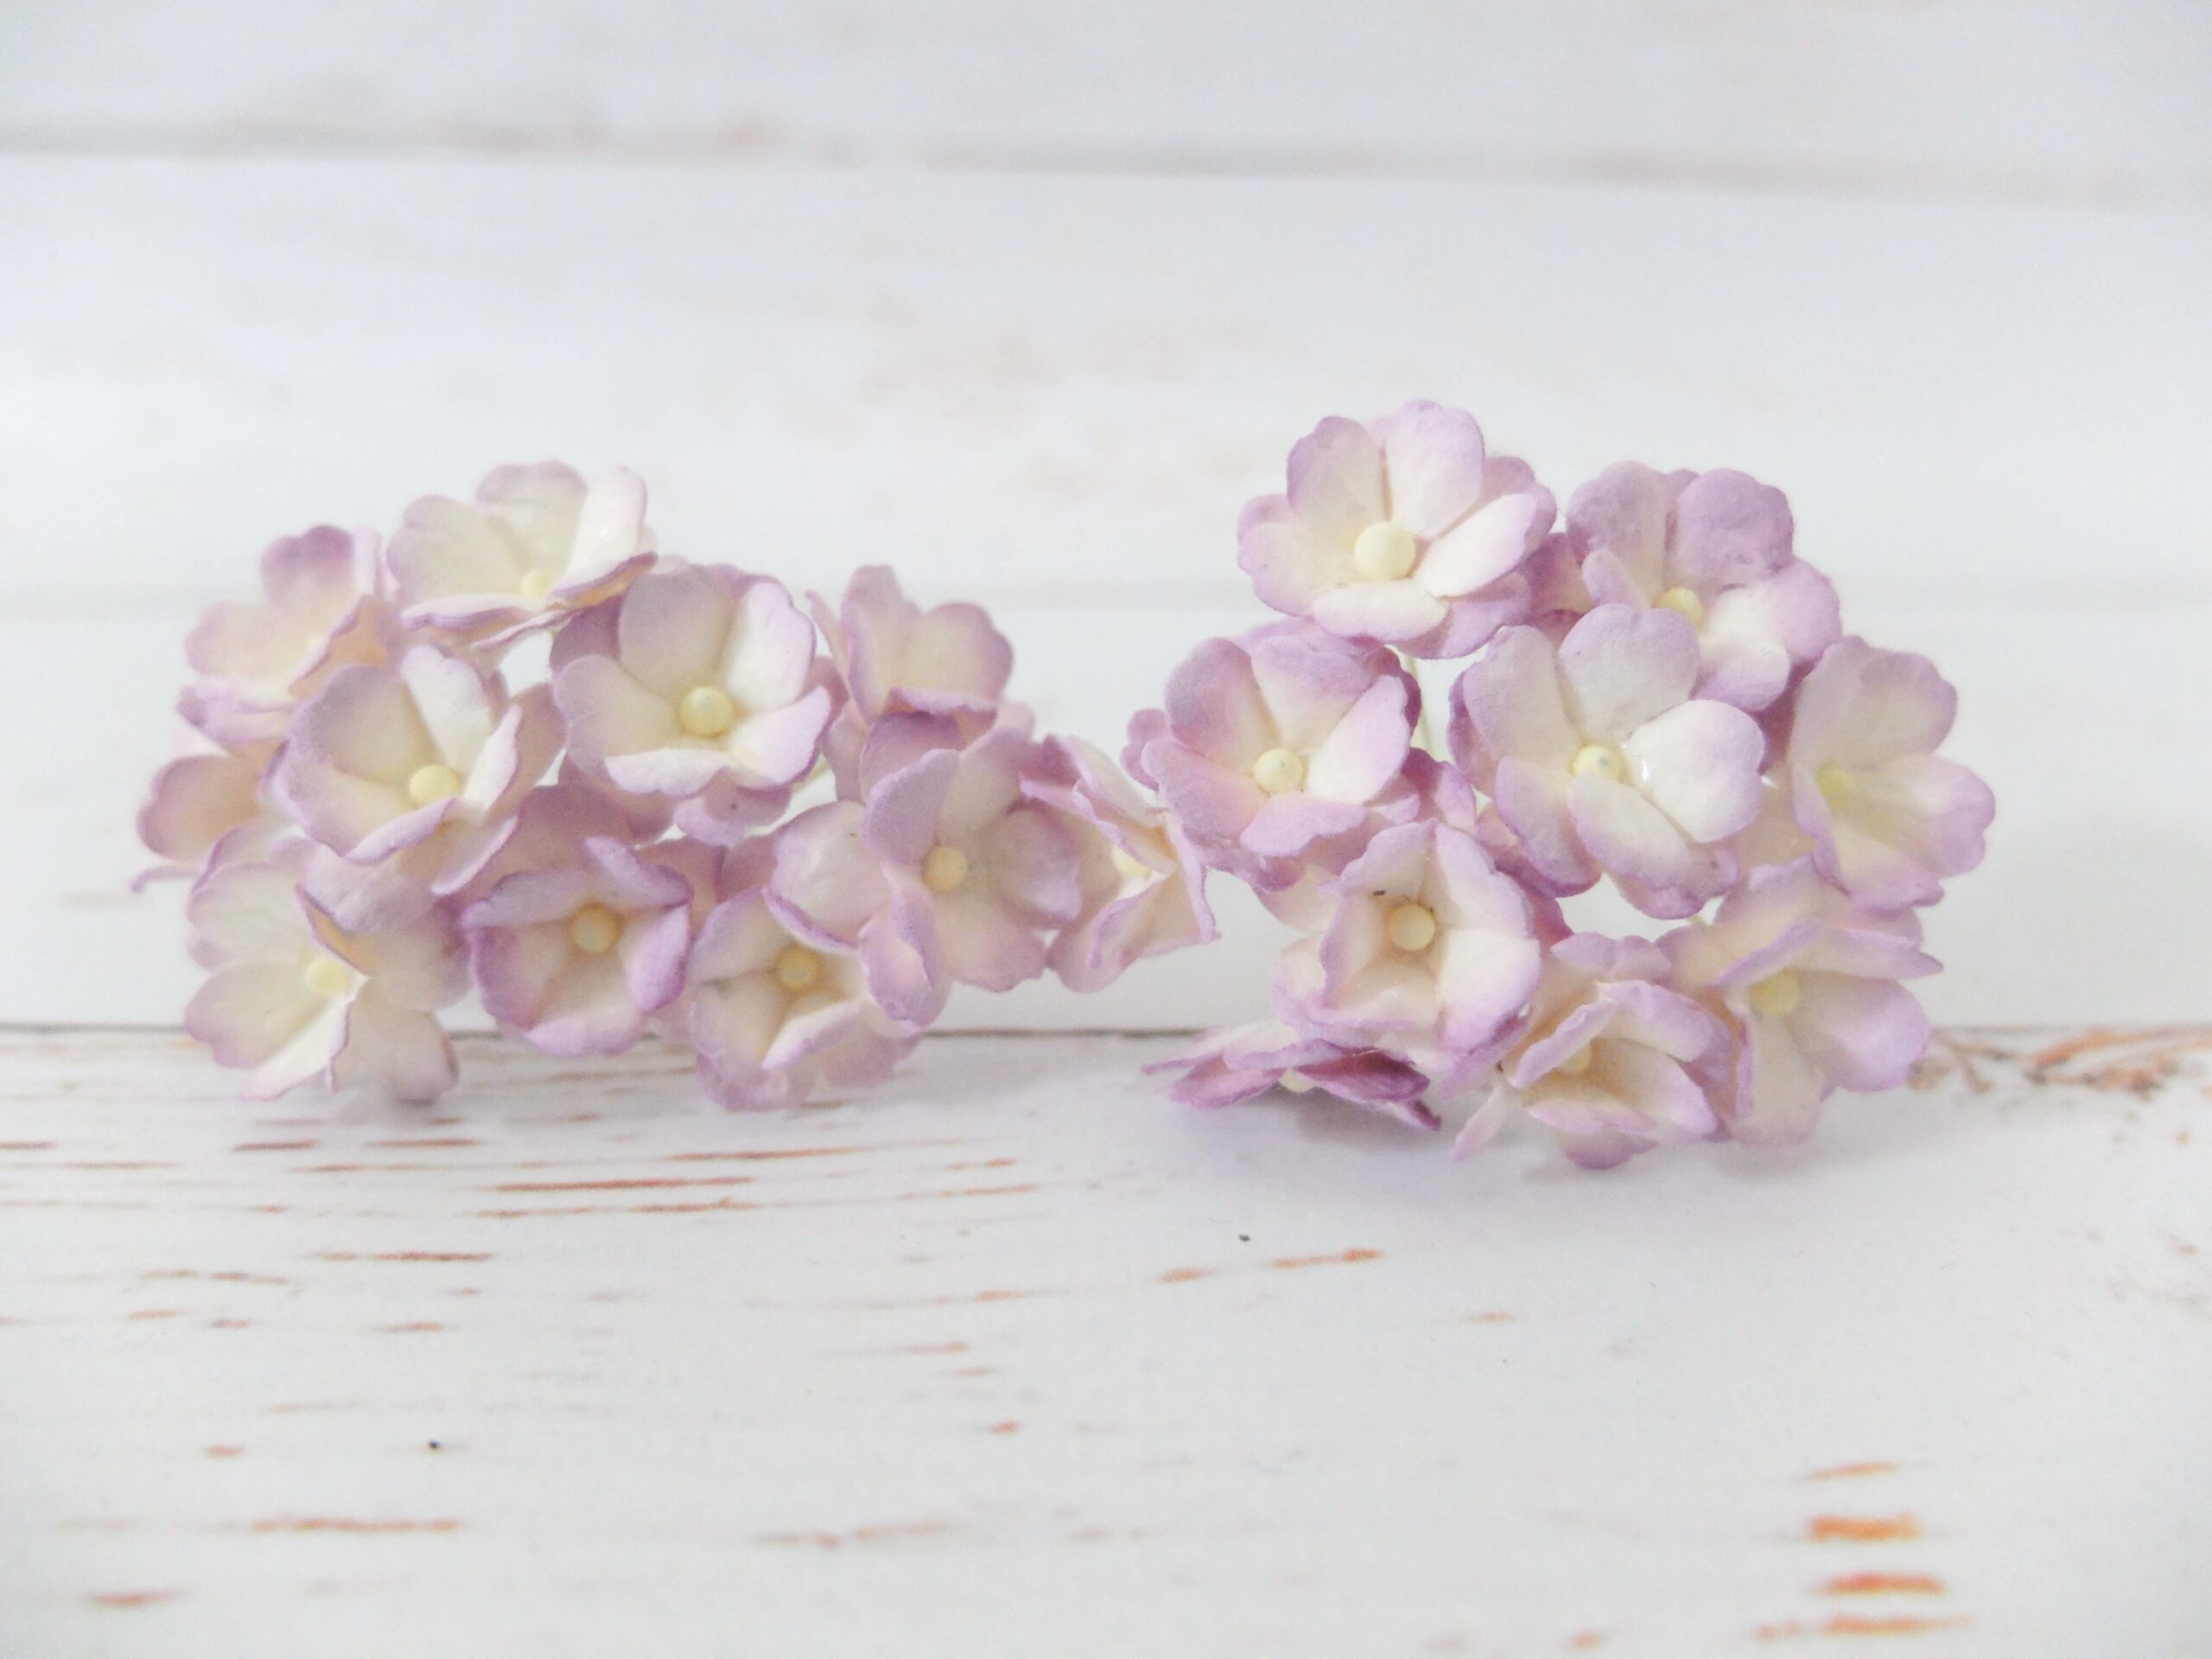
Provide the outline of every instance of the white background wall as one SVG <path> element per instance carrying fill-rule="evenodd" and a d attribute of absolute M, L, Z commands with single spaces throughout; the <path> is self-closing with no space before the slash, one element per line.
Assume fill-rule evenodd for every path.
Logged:
<path fill-rule="evenodd" d="M 2212 434 L 2212 13 L 2199 4 L 1854 3 L 1189 6 L 393 4 L 10 3 L 0 16 L 0 754 L 17 787 L 0 828 L 11 900 L 0 1018 L 171 1020 L 188 985 L 172 894 L 125 899 L 133 791 L 164 750 L 181 630 L 272 536 L 321 518 L 388 524 L 415 493 L 462 491 L 491 463 L 553 454 L 645 472 L 665 544 L 827 587 L 858 562 L 890 558 L 920 593 L 993 602 L 1025 651 L 1016 684 L 1054 722 L 1106 741 L 1192 640 L 1256 614 L 1233 564 L 1233 516 L 1314 418 L 1429 396 L 1465 404 L 1562 493 L 1611 459 L 1748 468 L 1791 491 L 1806 553 L 1836 575 L 1854 626 L 1939 658 L 1966 703 L 1955 747 L 1999 789 L 1991 861 L 1934 918 L 1939 1016 L 1986 1021 L 2202 1016 L 2212 991 L 2189 920 L 2212 913 L 2210 527 L 2197 502 Z M 1235 1016 L 1258 992 L 1265 948 L 1254 933 L 1072 1006 L 1047 992 L 965 1007 L 969 1020 L 1166 1023 Z"/>

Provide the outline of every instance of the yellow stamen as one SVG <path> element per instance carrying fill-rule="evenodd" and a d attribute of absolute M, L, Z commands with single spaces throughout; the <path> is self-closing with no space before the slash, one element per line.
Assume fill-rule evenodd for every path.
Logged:
<path fill-rule="evenodd" d="M 1432 911 L 1419 903 L 1409 902 L 1399 905 L 1391 910 L 1386 922 L 1386 934 L 1391 944 L 1402 951 L 1417 952 L 1425 950 L 1433 942 L 1438 931 L 1436 919 Z"/>
<path fill-rule="evenodd" d="M 814 987 L 821 977 L 823 964 L 819 956 L 804 945 L 793 942 L 782 949 L 774 958 L 772 970 L 774 978 L 784 989 L 793 994 L 802 993 Z"/>
<path fill-rule="evenodd" d="M 1668 588 L 1656 597 L 1653 602 L 1656 607 L 1674 611 L 1682 615 L 1694 626 L 1701 624 L 1705 615 L 1705 606 L 1700 596 L 1692 589 L 1679 586 Z"/>
<path fill-rule="evenodd" d="M 1857 783 L 1854 774 L 1838 763 L 1831 762 L 1821 766 L 1816 775 L 1816 785 L 1821 793 L 1833 801 L 1848 795 L 1855 790 Z"/>
<path fill-rule="evenodd" d="M 1588 1071 L 1592 1063 L 1592 1045 L 1586 1044 L 1557 1064 L 1554 1068 L 1554 1072 L 1571 1077 L 1581 1076 Z"/>
<path fill-rule="evenodd" d="M 1251 771 L 1253 779 L 1263 791 L 1272 796 L 1298 790 L 1306 779 L 1306 762 L 1298 753 L 1286 748 L 1276 747 L 1267 750 L 1254 762 Z"/>
<path fill-rule="evenodd" d="M 572 916 L 568 931 L 571 944 L 581 952 L 592 956 L 604 955 L 616 945 L 625 928 L 622 916 L 605 905 L 594 902 L 581 906 Z"/>
<path fill-rule="evenodd" d="M 1410 574 L 1419 559 L 1418 542 L 1412 533 L 1398 524 L 1384 521 L 1370 524 L 1360 533 L 1354 544 L 1352 556 L 1355 569 L 1360 576 L 1373 582 L 1401 580 Z"/>
<path fill-rule="evenodd" d="M 1624 781 L 1627 773 L 1625 760 L 1619 750 L 1610 744 L 1593 742 L 1583 745 L 1574 754 L 1570 763 L 1570 771 L 1577 778 L 1593 777 L 1613 782 Z"/>
<path fill-rule="evenodd" d="M 679 724 L 689 735 L 702 739 L 714 739 L 727 734 L 737 721 L 738 709 L 732 697 L 720 687 L 703 684 L 688 690 L 680 700 L 677 709 Z"/>
<path fill-rule="evenodd" d="M 317 953 L 305 966 L 302 976 L 307 988 L 315 996 L 327 1000 L 334 999 L 349 993 L 356 978 L 353 969 L 337 957 L 328 953 Z"/>
<path fill-rule="evenodd" d="M 518 592 L 524 600 L 534 602 L 543 600 L 550 591 L 553 584 L 551 577 L 543 570 L 533 569 L 524 573 L 518 583 Z"/>
<path fill-rule="evenodd" d="M 1311 1091 L 1317 1086 L 1313 1081 L 1295 1069 L 1285 1071 L 1279 1080 L 1280 1086 L 1287 1091 L 1295 1094 L 1302 1094 Z"/>
<path fill-rule="evenodd" d="M 454 768 L 441 763 L 433 763 L 419 767 L 408 779 L 407 794 L 417 806 L 425 806 L 457 796 L 463 787 L 463 779 Z"/>
<path fill-rule="evenodd" d="M 960 887 L 968 880 L 971 866 L 967 855 L 957 847 L 941 843 L 931 848 L 921 864 L 924 885 L 931 892 L 941 894 L 948 893 Z"/>
<path fill-rule="evenodd" d="M 1148 881 L 1159 875 L 1160 872 L 1134 855 L 1117 843 L 1110 843 L 1112 864 L 1122 881 Z"/>
<path fill-rule="evenodd" d="M 1796 1008 L 1802 1000 L 1802 985 L 1796 972 L 1784 969 L 1751 985 L 1745 999 L 1753 1012 L 1765 1017 L 1777 1018 L 1787 1016 Z"/>

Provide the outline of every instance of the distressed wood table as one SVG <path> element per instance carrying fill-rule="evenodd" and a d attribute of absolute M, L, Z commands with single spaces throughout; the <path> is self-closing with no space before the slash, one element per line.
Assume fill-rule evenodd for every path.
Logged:
<path fill-rule="evenodd" d="M 1929 1655 L 2199 1655 L 2212 1602 L 2202 1492 L 2212 1455 L 2211 1030 L 1955 1033 L 1907 1090 L 1839 1103 L 1815 1144 L 1782 1157 L 1702 1147 L 1591 1177 L 1527 1135 L 1456 1165 L 1436 1138 L 1287 1097 L 1207 1116 L 1173 1106 L 1136 1068 L 1169 1049 L 1163 1038 L 937 1037 L 880 1095 L 785 1115 L 732 1118 L 699 1105 L 676 1052 L 575 1065 L 469 1041 L 465 1092 L 435 1114 L 353 1101 L 249 1110 L 180 1037 L 152 1032 L 18 1033 L 0 1040 L 0 1653 L 84 1654 L 1726 1654 L 1904 1637 Z"/>

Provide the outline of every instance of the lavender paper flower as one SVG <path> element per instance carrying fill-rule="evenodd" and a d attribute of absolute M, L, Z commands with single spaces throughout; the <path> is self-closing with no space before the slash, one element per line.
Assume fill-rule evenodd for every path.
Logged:
<path fill-rule="evenodd" d="M 1277 1088 L 1296 1095 L 1317 1090 L 1418 1128 L 1434 1129 L 1440 1122 L 1422 1100 L 1429 1079 L 1405 1061 L 1372 1048 L 1356 1048 L 1305 1036 L 1287 1022 L 1273 1020 L 1211 1030 L 1193 1046 L 1171 1058 L 1146 1066 L 1147 1073 L 1180 1072 L 1170 1095 L 1185 1104 L 1208 1109 L 1240 1103 Z"/>

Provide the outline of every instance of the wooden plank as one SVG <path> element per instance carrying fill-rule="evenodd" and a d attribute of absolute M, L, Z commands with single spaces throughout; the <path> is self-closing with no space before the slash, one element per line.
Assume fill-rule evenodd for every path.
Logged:
<path fill-rule="evenodd" d="M 99 597 L 218 591 L 270 537 L 321 518 L 386 525 L 422 492 L 463 491 L 495 462 L 550 454 L 644 471 L 666 546 L 834 577 L 860 561 L 892 556 L 925 586 L 1034 601 L 1241 604 L 1231 526 L 1248 495 L 1277 487 L 1288 444 L 1325 412 L 1377 413 L 1424 394 L 1478 409 L 1499 450 L 1531 455 L 1562 493 L 1616 459 L 1741 467 L 1790 489 L 1806 552 L 1857 602 L 2164 604 L 2205 595 L 2212 535 L 2177 487 L 2212 442 L 2212 339 L 2201 296 L 2212 261 L 2212 213 L 1875 203 L 1422 182 L 835 175 L 560 164 L 63 162 L 0 161 L 0 313 L 37 321 L 0 334 L 3 590 Z"/>
<path fill-rule="evenodd" d="M 1589 1177 L 1525 1135 L 1456 1166 L 1435 1138 L 1284 1099 L 1208 1117 L 1177 1109 L 1135 1071 L 1159 1041 L 938 1039 L 868 1100 L 753 1119 L 699 1107 L 671 1055 L 574 1065 L 472 1045 L 467 1091 L 435 1116 L 359 1102 L 245 1110 L 177 1038 L 84 1033 L 0 1039 L 0 1423 L 5 1424 L 0 1649 L 14 1654 L 785 1653 L 1732 1654 L 1896 1634 L 1917 1652 L 2020 1658 L 2196 1651 L 2212 1598 L 2201 1540 L 2212 1323 L 2204 1028 L 2164 1033 L 1963 1034 L 1914 1090 L 1838 1103 L 1819 1141 L 1788 1156 L 1695 1148 Z"/>
<path fill-rule="evenodd" d="M 1414 0 L 1351 11 L 1322 0 L 1293 0 L 1249 14 L 1150 0 L 1110 8 L 1041 8 L 999 0 L 917 6 L 868 0 L 798 8 L 639 0 L 614 14 L 582 0 L 279 5 L 272 0 L 220 0 L 182 9 L 131 0 L 17 0 L 0 66 L 0 122 L 16 147 L 545 152 L 747 162 L 1176 171 L 1410 170 L 1466 175 L 2082 197 L 2202 196 L 2212 181 L 2212 143 L 2200 114 L 2212 86 L 2202 10 L 2190 0 L 1943 0 L 1916 6 L 1509 0 L 1468 7 Z"/>

